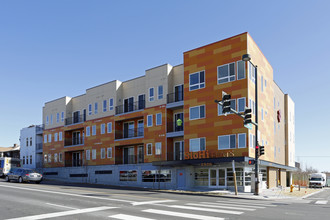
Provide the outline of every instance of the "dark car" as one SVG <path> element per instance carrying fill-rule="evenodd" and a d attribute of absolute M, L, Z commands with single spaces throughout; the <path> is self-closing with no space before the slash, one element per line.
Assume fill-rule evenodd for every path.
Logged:
<path fill-rule="evenodd" d="M 11 180 L 15 180 L 19 182 L 19 183 L 28 182 L 34 182 L 38 184 L 42 181 L 42 174 L 38 173 L 32 169 L 24 168 L 14 168 L 10 170 L 5 177 L 5 179 L 8 183 Z"/>

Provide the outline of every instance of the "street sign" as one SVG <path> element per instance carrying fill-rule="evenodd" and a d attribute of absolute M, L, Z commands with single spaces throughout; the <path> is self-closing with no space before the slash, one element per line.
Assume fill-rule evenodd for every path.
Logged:
<path fill-rule="evenodd" d="M 243 126 L 247 128 L 251 130 L 252 130 L 252 123 L 250 123 Z"/>

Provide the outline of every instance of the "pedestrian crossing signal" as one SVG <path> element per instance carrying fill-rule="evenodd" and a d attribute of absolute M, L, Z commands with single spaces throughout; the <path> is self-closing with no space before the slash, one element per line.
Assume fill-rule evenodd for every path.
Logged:
<path fill-rule="evenodd" d="M 254 165 L 255 164 L 255 160 L 249 160 L 248 163 L 250 165 Z"/>

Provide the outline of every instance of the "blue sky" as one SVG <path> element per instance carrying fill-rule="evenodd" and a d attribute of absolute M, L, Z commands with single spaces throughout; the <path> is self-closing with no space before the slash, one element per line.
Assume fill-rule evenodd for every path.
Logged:
<path fill-rule="evenodd" d="M 292 0 L 288 1 L 235 1 L 213 0 L 196 1 L 192 0 L 160 1 L 120 1 L 48 0 L 20 1 L 12 0 L 0 2 L 0 146 L 10 146 L 14 143 L 19 143 L 19 133 L 21 128 L 34 124 L 41 124 L 42 107 L 45 102 L 67 95 L 72 97 L 85 93 L 85 89 L 116 79 L 123 81 L 145 74 L 145 70 L 165 63 L 175 65 L 183 63 L 183 52 L 213 42 L 244 32 L 249 32 L 274 68 L 274 79 L 285 93 L 289 93 L 296 105 L 296 152 L 297 160 L 308 166 L 330 171 L 330 147 L 327 136 L 330 135 L 330 118 L 326 112 L 330 107 L 329 97 L 330 89 L 329 53 L 330 49 L 330 0 L 301 1 Z"/>

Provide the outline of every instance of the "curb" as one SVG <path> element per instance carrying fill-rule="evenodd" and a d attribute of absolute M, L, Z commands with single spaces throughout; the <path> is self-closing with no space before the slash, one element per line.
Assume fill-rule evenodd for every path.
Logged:
<path fill-rule="evenodd" d="M 324 188 L 319 191 L 306 195 L 300 198 L 304 199 L 316 194 L 317 194 L 324 191 L 326 189 Z"/>

